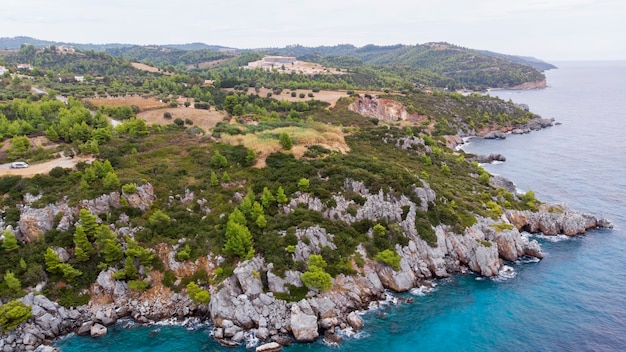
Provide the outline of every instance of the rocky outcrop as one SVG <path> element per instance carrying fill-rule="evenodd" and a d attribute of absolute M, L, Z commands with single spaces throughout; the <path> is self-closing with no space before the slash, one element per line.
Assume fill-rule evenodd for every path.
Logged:
<path fill-rule="evenodd" d="M 490 131 L 483 135 L 482 137 L 485 139 L 506 139 L 506 135 L 504 132 L 497 130 L 495 131 Z"/>
<path fill-rule="evenodd" d="M 361 115 L 370 118 L 386 121 L 405 121 L 418 122 L 429 119 L 424 115 L 420 115 L 416 112 L 409 112 L 403 104 L 397 101 L 391 99 L 381 98 L 374 96 L 365 95 L 357 97 L 353 103 L 349 105 L 348 109 Z"/>
<path fill-rule="evenodd" d="M 480 163 L 491 163 L 495 161 L 499 161 L 502 162 L 506 161 L 506 157 L 500 154 L 490 154 L 486 155 L 478 154 L 468 158 L 466 159 L 471 162 L 474 161 Z"/>
<path fill-rule="evenodd" d="M 93 337 L 98 337 L 105 336 L 107 333 L 107 328 L 104 326 L 100 324 L 97 323 L 93 325 L 90 330 L 90 336 Z"/>
<path fill-rule="evenodd" d="M 128 201 L 130 207 L 137 208 L 143 211 L 148 210 L 155 198 L 153 186 L 149 183 L 137 187 L 137 191 L 133 194 L 128 195 L 115 192 L 103 195 L 93 200 L 82 200 L 78 208 L 70 207 L 68 199 L 65 199 L 55 204 L 50 204 L 43 208 L 33 208 L 27 205 L 20 208 L 20 217 L 17 228 L 26 242 L 31 242 L 38 238 L 42 234 L 47 232 L 55 228 L 63 231 L 68 230 L 78 213 L 80 208 L 86 208 L 93 214 L 97 215 L 110 212 L 111 208 L 120 208 L 120 196 L 125 197 Z"/>
<path fill-rule="evenodd" d="M 33 351 L 42 344 L 50 344 L 52 339 L 69 333 L 82 324 L 82 311 L 77 309 L 68 309 L 63 307 L 43 296 L 30 293 L 19 300 L 32 308 L 32 318 L 20 325 L 15 329 L 3 335 L 0 341 L 0 351 Z"/>
<path fill-rule="evenodd" d="M 561 205 L 544 205 L 538 212 L 507 210 L 505 213 L 507 220 L 519 230 L 534 233 L 540 232 L 546 235 L 552 235 L 563 234 L 572 236 L 585 233 L 587 230 L 598 227 L 612 228 L 612 224 L 607 219 L 597 219 L 594 215 L 578 212 Z"/>

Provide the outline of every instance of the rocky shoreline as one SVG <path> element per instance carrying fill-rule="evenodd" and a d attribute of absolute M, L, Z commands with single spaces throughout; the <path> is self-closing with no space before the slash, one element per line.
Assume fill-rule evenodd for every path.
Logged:
<path fill-rule="evenodd" d="M 185 292 L 177 293 L 162 285 L 159 271 L 151 274 L 152 287 L 141 293 L 130 290 L 125 282 L 113 279 L 113 270 L 102 271 L 90 291 L 92 299 L 88 305 L 75 308 L 65 308 L 41 295 L 30 293 L 19 300 L 32 307 L 33 317 L 0 339 L 0 351 L 34 351 L 39 345 L 49 347 L 56 338 L 72 333 L 99 336 L 106 334 L 107 327 L 126 317 L 140 323 L 197 317 L 212 324 L 212 336 L 225 346 L 234 346 L 252 338 L 260 343 L 273 342 L 285 346 L 293 341 L 308 342 L 323 336 L 327 341 L 338 342 L 337 329 L 361 330 L 364 321 L 355 312 L 369 308 L 370 303 L 384 299 L 386 290 L 404 292 L 428 283 L 433 279 L 471 272 L 487 277 L 497 276 L 507 263 L 524 256 L 543 258 L 543 253 L 538 242 L 530 239 L 524 232 L 541 232 L 547 235 L 565 234 L 573 237 L 595 227 L 612 227 L 609 221 L 575 211 L 560 205 L 545 205 L 537 212 L 508 210 L 498 219 L 482 218 L 460 235 L 443 225 L 436 227 L 437 245 L 432 247 L 422 239 L 415 228 L 416 211 L 427 206 L 436 196 L 426 183 L 414 191 L 422 201 L 419 205 L 402 196 L 398 197 L 380 192 L 372 193 L 359 182 L 347 180 L 344 189 L 359 193 L 366 200 L 354 216 L 343 211 L 352 203 L 341 196 L 335 196 L 336 206 L 326 209 L 318 199 L 302 193 L 282 210 L 288 212 L 302 205 L 321 212 L 328 218 L 337 217 L 349 223 L 362 219 L 396 221 L 409 239 L 407 246 L 396 245 L 395 250 L 401 257 L 399 271 L 384 264 L 369 260 L 362 246 L 357 249 L 366 260 L 354 276 L 339 275 L 333 279 L 333 287 L 325 292 L 309 291 L 305 298 L 293 303 L 276 298 L 290 287 L 303 287 L 299 271 L 275 272 L 273 265 L 260 256 L 238 264 L 232 276 L 220 284 L 210 286 L 211 298 L 209 305 L 194 304 Z M 317 225 L 297 230 L 296 234 L 301 240 L 293 255 L 301 259 L 320 252 L 323 247 L 333 247 L 333 235 Z M 155 250 L 168 270 L 181 273 L 203 269 L 210 273 L 215 270 L 223 258 L 209 255 L 192 262 L 178 262 L 174 260 L 175 248 L 164 244 Z M 410 209 L 403 220 L 401 210 L 402 206 Z M 147 188 L 146 201 L 152 199 Z"/>

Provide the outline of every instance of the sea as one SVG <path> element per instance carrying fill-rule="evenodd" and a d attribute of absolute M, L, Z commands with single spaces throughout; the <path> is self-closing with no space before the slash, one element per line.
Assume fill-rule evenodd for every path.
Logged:
<path fill-rule="evenodd" d="M 547 202 L 564 203 L 575 209 L 608 218 L 614 223 L 614 229 L 597 229 L 577 237 L 533 235 L 541 243 L 546 255 L 541 261 L 526 259 L 507 264 L 514 270 L 491 280 L 472 275 L 460 275 L 436 281 L 434 289 L 396 295 L 377 308 L 361 313 L 366 326 L 358 333 L 343 332 L 343 343 L 332 346 L 321 341 L 308 344 L 293 344 L 283 350 L 289 352 L 356 351 L 626 351 L 626 136 L 626 61 L 606 62 L 555 62 L 558 68 L 546 72 L 548 85 L 547 89 L 522 91 L 492 90 L 488 94 L 528 105 L 532 111 L 546 118 L 554 118 L 560 125 L 523 135 L 510 135 L 504 140 L 471 139 L 463 148 L 467 153 L 501 153 L 507 158 L 505 162 L 483 166 L 490 172 L 511 179 L 522 192 L 533 190 L 537 198 Z M 57 341 L 55 345 L 63 352 L 104 351 L 245 351 L 245 345 L 235 349 L 223 348 L 209 336 L 210 327 L 201 326 L 193 328 L 167 325 L 137 326 L 126 322 L 110 327 L 108 336 L 100 338 L 70 336 Z"/>

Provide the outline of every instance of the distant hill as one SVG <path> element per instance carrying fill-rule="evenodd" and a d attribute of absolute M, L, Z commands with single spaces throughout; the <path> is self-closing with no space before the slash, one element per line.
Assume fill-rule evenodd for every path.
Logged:
<path fill-rule="evenodd" d="M 134 44 L 108 43 L 110 44 L 87 44 L 62 42 L 42 40 L 24 36 L 20 36 L 16 37 L 0 37 L 0 49 L 18 50 L 24 44 L 31 45 L 37 48 L 44 48 L 52 45 L 59 46 L 70 46 L 80 50 L 85 50 L 104 51 L 113 48 L 130 47 Z"/>
<path fill-rule="evenodd" d="M 138 46 L 129 44 L 85 44 L 54 42 L 25 37 L 0 38 L 0 49 L 18 49 L 24 44 L 29 44 L 39 48 L 55 45 L 66 45 L 82 50 L 102 51 L 128 60 L 148 63 L 158 67 L 173 66 L 180 70 L 192 68 L 204 69 L 226 61 L 234 55 L 242 53 L 295 56 L 300 60 L 318 63 L 330 67 L 348 70 L 353 73 L 354 82 L 367 85 L 380 85 L 379 73 L 383 71 L 397 80 L 404 80 L 419 85 L 456 89 L 480 90 L 492 87 L 505 88 L 513 87 L 529 82 L 545 80 L 545 76 L 541 71 L 555 68 L 555 66 L 535 58 L 502 54 L 489 51 L 470 49 L 443 42 L 412 45 L 399 44 L 386 46 L 368 45 L 359 47 L 349 44 L 330 46 L 309 47 L 294 45 L 281 48 L 234 49 L 221 46 L 198 43 Z M 377 75 L 372 75 L 372 71 L 377 71 Z M 239 66 L 247 64 L 243 62 Z"/>

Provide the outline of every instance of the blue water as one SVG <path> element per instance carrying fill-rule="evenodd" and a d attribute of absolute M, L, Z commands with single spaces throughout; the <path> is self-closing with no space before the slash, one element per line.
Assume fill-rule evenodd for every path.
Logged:
<path fill-rule="evenodd" d="M 506 163 L 484 166 L 488 171 L 510 178 L 522 190 L 533 190 L 538 198 L 552 202 L 564 202 L 577 209 L 610 218 L 617 227 L 613 230 L 594 230 L 583 236 L 570 239 L 539 239 L 547 255 L 541 262 L 513 263 L 516 277 L 506 280 L 481 280 L 471 275 L 439 280 L 435 290 L 425 296 L 414 296 L 414 302 L 387 306 L 365 314 L 365 328 L 358 337 L 345 338 L 340 347 L 330 347 L 320 343 L 291 345 L 286 351 L 470 351 L 613 351 L 626 349 L 626 175 L 626 138 L 622 135 L 626 127 L 626 62 L 558 62 L 559 69 L 547 72 L 549 87 L 543 90 L 523 91 L 495 91 L 490 94 L 529 105 L 533 111 L 545 117 L 554 117 L 561 125 L 526 135 L 510 136 L 505 141 L 473 140 L 464 150 L 476 153 L 501 153 L 507 157 Z M 181 327 L 145 327 L 128 329 L 118 326 L 105 338 L 72 337 L 61 340 L 57 345 L 65 352 L 96 351 L 227 351 L 210 339 L 206 329 L 189 331 Z"/>

